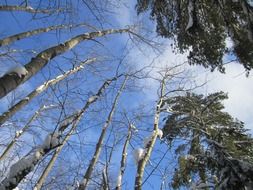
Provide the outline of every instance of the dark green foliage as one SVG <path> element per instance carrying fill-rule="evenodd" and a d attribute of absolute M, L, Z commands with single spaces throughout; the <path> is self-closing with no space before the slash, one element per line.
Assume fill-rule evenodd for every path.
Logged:
<path fill-rule="evenodd" d="M 207 184 L 218 189 L 235 189 L 239 190 L 252 185 L 253 179 L 253 139 L 247 134 L 243 123 L 234 119 L 227 113 L 223 111 L 224 107 L 222 101 L 227 99 L 227 95 L 222 92 L 218 92 L 206 96 L 189 93 L 184 96 L 178 96 L 166 99 L 165 104 L 173 110 L 171 115 L 169 115 L 163 129 L 164 136 L 171 146 L 176 138 L 183 139 L 180 145 L 176 144 L 175 154 L 179 154 L 178 163 L 178 167 L 174 174 L 172 187 L 177 188 L 189 185 L 191 180 Z"/>
<path fill-rule="evenodd" d="M 219 71 L 224 72 L 223 61 L 223 56 L 234 54 L 239 62 L 244 65 L 245 69 L 248 71 L 253 68 L 253 9 L 246 0 L 238 0 L 237 2 L 232 0 L 152 0 L 138 0 L 136 7 L 138 14 L 151 9 L 151 18 L 155 20 L 157 24 L 157 33 L 162 36 L 168 38 L 173 38 L 176 52 L 178 49 L 180 53 L 189 52 L 188 58 L 190 64 L 199 64 L 212 69 L 218 68 Z M 225 40 L 229 38 L 233 41 L 233 47 L 229 49 L 226 47 Z"/>

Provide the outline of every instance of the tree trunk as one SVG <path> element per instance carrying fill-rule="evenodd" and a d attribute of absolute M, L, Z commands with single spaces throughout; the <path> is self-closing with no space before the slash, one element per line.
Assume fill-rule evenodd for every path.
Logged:
<path fill-rule="evenodd" d="M 11 5 L 0 5 L 0 11 L 20 11 L 36 14 L 36 13 L 49 14 L 60 12 L 64 10 L 65 9 L 55 9 L 51 10 L 47 9 L 37 9 L 37 8 L 35 9 L 29 6 L 25 6 Z"/>
<path fill-rule="evenodd" d="M 83 69 L 85 64 L 88 64 L 93 62 L 96 61 L 96 58 L 92 58 L 94 59 L 89 59 L 83 62 L 78 66 L 60 75 L 55 78 L 48 81 L 38 87 L 23 99 L 21 100 L 13 106 L 7 111 L 0 115 L 0 126 L 17 112 L 25 106 L 34 98 L 44 91 L 49 87 L 61 81 L 70 75 L 75 73 Z"/>
<path fill-rule="evenodd" d="M 156 109 L 154 119 L 154 123 L 153 132 L 150 140 L 147 144 L 145 148 L 145 152 L 143 158 L 140 160 L 139 161 L 137 167 L 137 172 L 135 180 L 135 190 L 141 190 L 142 188 L 142 181 L 145 167 L 150 157 L 155 143 L 157 138 L 159 127 L 158 129 L 160 114 L 161 107 L 163 103 L 163 99 L 165 86 L 165 77 L 162 81 L 161 88 L 160 100 L 158 102 L 156 106 Z"/>
<path fill-rule="evenodd" d="M 130 123 L 129 126 L 128 132 L 123 148 L 121 160 L 120 169 L 118 177 L 116 186 L 116 190 L 121 190 L 122 188 L 122 181 L 125 170 L 126 164 L 127 152 L 129 141 L 130 141 L 132 132 L 131 133 L 132 128 Z"/>
<path fill-rule="evenodd" d="M 3 179 L 0 184 L 0 189 L 3 190 L 11 190 L 17 187 L 20 182 L 21 181 L 32 171 L 37 164 L 37 163 L 41 161 L 47 153 L 56 148 L 61 146 L 62 144 L 59 140 L 61 136 L 61 133 L 52 133 L 48 135 L 45 139 L 43 144 L 41 145 L 34 151 L 33 150 L 20 160 L 11 166 L 9 173 L 6 178 Z M 111 82 L 117 79 L 119 77 L 115 77 L 111 79 L 104 82 L 100 89 L 98 90 L 97 94 L 89 98 L 85 105 L 73 120 L 74 121 L 73 126 L 77 127 L 76 126 L 83 114 L 89 107 L 92 103 L 93 103 L 101 96 L 105 89 L 109 86 Z M 49 135 L 50 135 L 50 142 L 46 144 Z M 74 131 L 73 127 L 72 128 Z M 57 143 L 54 142 L 56 141 Z"/>
<path fill-rule="evenodd" d="M 23 133 L 29 128 L 31 123 L 38 117 L 40 113 L 43 109 L 44 106 L 42 106 L 39 110 L 35 112 L 35 114 L 31 117 L 27 123 L 20 131 L 16 132 L 15 136 L 12 140 L 7 146 L 5 150 L 3 152 L 0 157 L 0 162 L 6 157 L 11 149 L 12 149 L 16 142 Z"/>
<path fill-rule="evenodd" d="M 103 127 L 98 141 L 96 145 L 96 149 L 91 160 L 87 170 L 86 171 L 82 182 L 79 187 L 79 190 L 85 190 L 91 177 L 93 170 L 98 159 L 99 158 L 102 147 L 102 145 L 106 131 L 110 124 L 118 102 L 118 100 L 124 88 L 128 77 L 125 77 L 125 79 L 114 100 L 111 110 Z"/>
<path fill-rule="evenodd" d="M 53 47 L 47 49 L 41 52 L 34 58 L 32 58 L 30 62 L 25 65 L 25 69 L 27 70 L 27 74 L 25 76 L 21 77 L 13 73 L 8 73 L 4 75 L 4 76 L 0 78 L 0 98 L 1 98 L 5 96 L 10 92 L 29 79 L 33 76 L 45 66 L 47 65 L 50 60 L 57 56 L 62 54 L 67 51 L 70 50 L 83 41 L 88 40 L 106 35 L 118 33 L 129 32 L 129 29 L 108 29 L 110 30 L 106 30 L 88 33 L 83 33 L 85 34 L 78 35 L 71 39 L 63 43 Z"/>
<path fill-rule="evenodd" d="M 71 129 L 65 137 L 62 143 L 59 147 L 57 147 L 52 157 L 46 167 L 43 171 L 43 172 L 35 186 L 34 189 L 39 190 L 40 190 L 46 179 L 53 166 L 61 151 L 64 146 L 75 130 L 78 123 L 79 122 L 75 122 L 75 126 L 74 124 Z M 80 120 L 79 118 L 78 121 Z"/>
<path fill-rule="evenodd" d="M 35 150 L 31 150 L 28 154 L 11 166 L 8 175 L 1 181 L 0 185 L 0 189 L 3 190 L 11 190 L 17 187 L 21 180 L 23 180 L 34 168 L 37 164 L 37 163 L 43 159 L 46 154 L 58 146 L 60 145 L 58 144 L 60 143 L 51 145 L 51 140 L 49 144 L 45 144 L 47 138 L 51 135 L 52 138 L 54 134 L 50 134 L 45 138 L 44 143 L 39 146 Z M 59 138 L 59 136 L 55 136 L 55 138 Z"/>
<path fill-rule="evenodd" d="M 48 32 L 53 30 L 62 29 L 74 28 L 77 27 L 84 26 L 86 25 L 79 24 L 77 25 L 62 25 L 52 26 L 44 28 L 41 28 L 24 32 L 10 36 L 6 37 L 7 38 L 0 39 L 0 47 L 3 46 L 9 45 L 14 42 L 28 37 L 42 33 Z"/>

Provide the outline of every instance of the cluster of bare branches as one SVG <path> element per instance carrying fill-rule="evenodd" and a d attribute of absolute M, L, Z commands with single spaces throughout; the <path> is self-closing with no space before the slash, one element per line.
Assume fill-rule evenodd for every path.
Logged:
<path fill-rule="evenodd" d="M 164 101 L 171 93 L 180 93 L 185 91 L 186 84 L 181 65 L 172 66 L 161 71 L 160 75 L 150 76 L 152 64 L 136 69 L 127 66 L 126 55 L 110 58 L 108 49 L 103 45 L 104 39 L 117 34 L 127 35 L 132 42 L 144 43 L 156 51 L 157 47 L 149 40 L 135 32 L 135 27 L 100 29 L 94 25 L 82 22 L 74 23 L 64 23 L 31 29 L 10 35 L 0 35 L 0 58 L 3 64 L 13 64 L 6 72 L 2 72 L 0 76 L 0 97 L 7 106 L 0 109 L 0 190 L 14 189 L 18 187 L 28 189 L 78 189 L 82 190 L 91 188 L 98 189 L 121 189 L 130 187 L 132 182 L 135 189 L 141 190 L 143 186 L 154 173 L 159 176 L 161 189 L 167 188 L 165 184 L 169 171 L 168 167 L 160 166 L 163 161 L 167 163 L 166 156 L 169 150 L 161 151 L 157 145 L 158 138 L 162 141 L 163 135 L 159 126 L 161 122 L 160 116 L 164 113 L 163 107 Z M 27 0 L 15 5 L 6 3 L 0 5 L 0 12 L 7 12 L 11 15 L 30 14 L 33 22 L 40 22 L 44 19 L 55 18 L 63 22 L 67 14 L 77 14 L 71 5 L 67 4 L 63 6 L 59 1 L 46 2 L 38 1 L 33 2 Z M 156 102 L 152 106 L 152 110 L 146 103 L 131 95 L 144 90 L 140 81 L 145 80 L 149 81 L 154 80 L 160 86 Z M 38 38 L 51 32 L 56 36 L 61 33 L 70 38 L 67 40 L 55 39 L 44 45 Z M 18 45 L 31 38 L 37 42 L 32 45 L 31 49 Z M 90 9 L 93 1 L 83 1 L 84 5 Z M 102 58 L 101 48 L 108 54 Z M 101 14 L 102 10 L 96 7 L 96 13 Z M 171 86 L 174 80 L 179 82 Z M 25 89 L 25 85 L 29 85 L 29 90 Z M 143 71 L 148 67 L 148 72 Z M 96 19 L 100 19 L 93 13 Z M 154 118 L 153 122 L 149 118 Z M 138 148 L 141 144 L 142 148 Z"/>

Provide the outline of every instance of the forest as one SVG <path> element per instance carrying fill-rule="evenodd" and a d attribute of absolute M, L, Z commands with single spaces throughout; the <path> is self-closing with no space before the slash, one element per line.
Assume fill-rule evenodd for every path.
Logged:
<path fill-rule="evenodd" d="M 0 0 L 0 190 L 98 190 L 168 190 L 172 189 L 201 190 L 253 190 L 253 95 L 253 86 L 253 2 L 249 0 Z"/>

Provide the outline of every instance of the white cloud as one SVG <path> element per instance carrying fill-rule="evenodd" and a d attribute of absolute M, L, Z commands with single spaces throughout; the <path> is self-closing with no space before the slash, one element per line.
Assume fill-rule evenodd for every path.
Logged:
<path fill-rule="evenodd" d="M 187 66 L 186 68 L 188 69 L 198 77 L 196 79 L 200 84 L 206 81 L 210 81 L 202 88 L 197 90 L 198 93 L 206 94 L 219 91 L 223 91 L 228 93 L 229 99 L 224 102 L 225 106 L 225 111 L 229 112 L 232 116 L 237 118 L 245 123 L 246 128 L 253 130 L 253 107 L 252 109 L 253 101 L 253 76 L 246 77 L 244 72 L 244 68 L 238 63 L 231 63 L 226 66 L 226 74 L 222 74 L 217 71 L 211 73 L 209 69 L 205 69 L 199 66 Z M 152 76 L 157 77 L 157 72 L 163 68 L 167 66 L 171 66 L 185 62 L 187 59 L 187 54 L 179 55 L 175 55 L 172 51 L 169 39 L 165 42 L 167 47 L 166 47 L 161 55 L 157 56 L 151 48 L 140 47 L 145 51 L 141 51 L 136 47 L 131 49 L 129 62 L 136 66 L 143 67 L 149 65 L 152 61 L 152 66 L 153 66 L 151 74 Z M 130 7 L 120 6 L 117 11 L 119 13 L 116 18 L 120 26 L 132 25 L 133 22 L 136 15 L 134 8 L 135 2 L 130 4 Z M 152 79 L 148 79 L 142 83 L 148 88 L 147 93 L 148 94 L 146 98 L 149 100 L 154 100 L 157 98 L 157 94 L 156 94 L 159 83 Z M 231 47 L 232 43 L 228 38 L 226 41 L 228 47 Z M 164 41 L 166 39 L 161 39 Z"/>
<path fill-rule="evenodd" d="M 253 130 L 253 106 L 252 108 L 253 102 L 253 77 L 249 75 L 248 79 L 245 75 L 244 68 L 240 64 L 236 63 L 232 63 L 226 66 L 226 74 L 222 74 L 218 72 L 211 73 L 208 78 L 212 79 L 207 85 L 207 92 L 223 91 L 228 93 L 229 99 L 224 102 L 225 110 L 231 114 L 232 116 L 237 118 L 240 120 L 245 122 L 246 128 Z"/>

